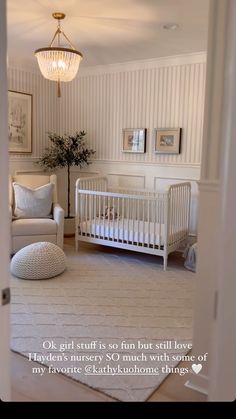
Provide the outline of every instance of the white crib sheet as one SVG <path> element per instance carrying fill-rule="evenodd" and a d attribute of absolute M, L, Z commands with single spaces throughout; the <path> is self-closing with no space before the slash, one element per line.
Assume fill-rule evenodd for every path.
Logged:
<path fill-rule="evenodd" d="M 109 220 L 94 219 L 90 221 L 80 223 L 80 234 L 90 235 L 97 236 L 101 239 L 112 239 L 129 242 L 149 244 L 157 246 L 164 246 L 164 224 L 134 220 L 123 219 L 121 220 L 108 221 Z"/>

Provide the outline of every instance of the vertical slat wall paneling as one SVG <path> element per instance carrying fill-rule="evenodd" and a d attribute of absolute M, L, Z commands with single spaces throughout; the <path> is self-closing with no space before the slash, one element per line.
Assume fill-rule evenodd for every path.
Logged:
<path fill-rule="evenodd" d="M 167 115 L 167 102 L 168 98 L 167 93 L 167 69 L 166 67 L 162 69 L 163 73 L 163 83 L 162 100 L 162 106 L 160 110 L 163 114 L 163 122 L 162 127 L 163 127 L 167 126 L 168 122 L 168 117 L 169 119 L 170 115 Z"/>
<path fill-rule="evenodd" d="M 134 126 L 135 128 L 135 100 L 134 96 L 135 88 L 134 83 L 135 85 L 135 72 L 133 71 L 129 73 L 129 77 L 130 93 L 130 120 L 133 128 Z"/>
<path fill-rule="evenodd" d="M 109 118 L 108 129 L 109 127 L 108 141 L 108 145 L 107 149 L 108 155 L 108 160 L 110 155 L 111 157 L 112 160 L 113 149 L 112 144 L 113 146 L 113 135 L 114 119 L 113 121 L 114 113 L 115 109 L 114 108 L 115 98 L 113 74 L 109 74 L 108 82 L 109 88 L 108 100 Z"/>
<path fill-rule="evenodd" d="M 203 124 L 204 112 L 199 111 L 204 108 L 205 95 L 203 93 L 203 95 L 199 93 L 199 97 L 198 116 L 198 129 L 199 135 L 202 139 L 203 131 Z M 199 85 L 199 92 L 203 91 L 204 92 L 205 91 L 206 71 L 206 65 L 202 63 L 200 65 Z M 198 145 L 198 148 L 196 145 L 196 151 L 197 149 L 196 155 L 196 159 L 201 162 L 201 145 Z"/>
<path fill-rule="evenodd" d="M 105 94 L 104 96 L 105 88 L 105 74 L 101 75 L 100 90 L 101 101 L 100 108 L 100 135 L 97 139 L 99 144 L 100 144 L 100 149 L 101 155 L 103 155 L 105 159 L 105 148 L 106 132 L 105 117 L 106 119 L 105 99 Z M 96 157 L 99 158 L 99 153 L 97 153 Z M 85 92 L 85 96 L 86 98 L 86 94 Z"/>
<path fill-rule="evenodd" d="M 28 157 L 38 157 L 48 144 L 47 132 L 51 131 L 63 133 L 71 133 L 77 130 L 86 130 L 89 145 L 97 150 L 95 159 L 122 162 L 127 162 L 190 165 L 200 165 L 205 81 L 205 54 L 191 55 L 177 58 L 179 59 L 154 60 L 150 63 L 138 62 L 129 67 L 126 63 L 122 65 L 83 69 L 74 81 L 62 84 L 62 98 L 58 99 L 55 84 L 44 79 L 37 69 L 13 66 L 9 68 L 9 89 L 33 94 L 33 153 Z M 153 153 L 155 128 L 173 128 L 182 127 L 182 150 L 180 155 L 162 155 Z M 147 128 L 147 145 L 145 154 L 122 153 L 122 128 Z"/>
<path fill-rule="evenodd" d="M 156 76 L 156 71 L 153 67 L 152 72 L 151 91 L 151 97 L 152 95 L 151 104 L 150 124 L 151 125 L 149 126 L 154 128 L 156 125 L 157 109 L 156 92 L 158 88 L 158 80 Z M 154 130 L 149 128 L 149 155 L 152 155 L 153 151 L 153 136 Z"/>
<path fill-rule="evenodd" d="M 152 69 L 149 69 L 147 75 L 147 96 L 146 115 L 146 121 L 147 121 L 145 125 L 148 129 L 147 131 L 147 135 L 146 142 L 147 140 L 146 147 L 146 151 L 145 160 L 147 160 L 147 159 L 150 154 L 150 146 L 149 148 L 150 142 L 150 130 L 149 128 L 151 125 L 152 106 L 151 99 L 152 101 L 152 95 L 153 93 L 151 87 L 153 86 L 152 73 Z M 141 160 L 141 156 L 140 154 L 140 158 Z"/>
<path fill-rule="evenodd" d="M 117 127 L 117 119 L 115 113 L 115 109 L 117 113 L 119 108 L 118 101 L 118 78 L 113 76 L 115 75 L 113 73 L 112 76 L 112 84 L 114 84 L 114 91 L 113 89 L 114 100 L 112 101 L 113 105 L 112 110 L 112 119 L 110 136 L 111 148 L 111 152 L 112 160 L 114 160 L 114 153 L 115 147 L 112 146 L 113 142 L 116 137 L 116 134 L 118 130 Z"/>
<path fill-rule="evenodd" d="M 180 121 L 182 123 L 181 128 L 182 126 L 181 143 L 181 155 L 182 157 L 185 148 L 184 145 L 184 140 L 187 136 L 186 132 L 186 128 L 183 123 L 184 119 L 185 111 L 184 102 L 184 93 L 186 77 L 186 66 L 182 66 L 181 68 L 180 66 L 180 90 L 178 106 L 179 112 L 179 120 L 176 121 L 178 125 L 178 121 Z M 181 159 L 181 163 L 183 160 L 184 159 Z M 185 136 L 184 133 L 184 129 L 185 131 Z"/>
<path fill-rule="evenodd" d="M 175 104 L 176 100 L 176 89 L 177 85 L 176 78 L 176 68 L 174 65 L 171 69 L 170 75 L 171 83 L 170 102 L 170 108 L 171 122 L 170 122 L 172 127 L 180 126 L 179 125 L 179 119 L 176 118 L 176 114 L 178 114 L 178 109 Z M 175 154 L 174 158 L 174 162 L 177 163 L 177 157 Z"/>
<path fill-rule="evenodd" d="M 33 95 L 32 131 L 32 154 L 28 155 L 22 154 L 17 154 L 18 159 L 36 157 L 42 154 L 42 152 L 48 144 L 48 132 L 58 132 L 59 122 L 55 84 L 51 83 L 44 79 L 39 73 L 34 70 L 26 70 L 21 68 L 11 67 L 8 70 L 8 81 L 9 89 L 21 92 L 28 93 Z M 12 153 L 11 156 L 16 157 Z"/>
<path fill-rule="evenodd" d="M 109 130 L 110 122 L 110 117 L 111 115 L 109 105 L 109 98 L 112 93 L 111 94 L 110 87 L 110 74 L 106 74 L 104 78 L 104 83 L 103 90 L 104 88 L 105 106 L 105 110 L 104 119 L 106 128 L 105 143 L 105 147 L 104 152 L 105 160 L 107 160 L 109 159 L 110 149 L 110 143 L 109 138 L 110 128 Z"/>
<path fill-rule="evenodd" d="M 193 107 L 194 111 L 192 127 L 192 132 L 193 144 L 191 158 L 193 159 L 196 153 L 196 143 L 197 123 L 197 113 L 199 97 L 199 92 L 196 87 L 199 86 L 199 76 L 200 72 L 199 69 L 199 65 L 197 66 L 195 66 L 194 71 L 194 100 Z"/>
<path fill-rule="evenodd" d="M 190 102 L 189 104 L 190 88 L 190 67 L 188 64 L 185 69 L 185 81 L 184 88 L 185 86 L 184 97 L 184 107 L 183 122 L 182 151 L 182 155 L 186 161 L 189 161 L 187 155 L 188 157 L 189 139 L 189 108 Z"/>
<path fill-rule="evenodd" d="M 110 101 L 111 92 L 110 79 L 110 74 L 106 74 L 104 82 L 105 105 L 105 118 L 106 132 L 105 159 L 108 160 L 109 160 L 110 150 L 110 137 L 109 139 L 110 131 L 110 120 L 111 116 Z"/>
<path fill-rule="evenodd" d="M 101 93 L 100 95 L 101 89 L 101 82 L 100 77 L 98 74 L 95 79 L 95 89 L 96 103 L 96 109 L 97 111 L 95 113 L 96 123 L 93 141 L 93 147 L 96 151 L 96 155 L 98 155 L 102 152 L 100 152 L 100 148 L 101 146 L 99 140 L 98 142 L 98 138 L 100 138 L 101 134 L 101 127 L 100 123 L 101 113 L 101 106 L 100 108 L 101 100 Z M 83 108 L 82 102 L 80 105 Z"/>
<path fill-rule="evenodd" d="M 194 141 L 193 134 L 193 126 L 194 118 L 195 114 L 193 110 L 194 110 L 194 66 L 192 65 L 190 65 L 190 76 L 189 95 L 189 105 L 188 109 L 192 109 L 192 113 L 191 122 L 190 124 L 189 117 L 188 115 L 188 128 L 189 138 L 193 138 Z M 187 153 L 187 159 L 188 161 L 192 161 L 192 149 L 193 149 L 192 145 L 189 140 L 188 144 Z"/>

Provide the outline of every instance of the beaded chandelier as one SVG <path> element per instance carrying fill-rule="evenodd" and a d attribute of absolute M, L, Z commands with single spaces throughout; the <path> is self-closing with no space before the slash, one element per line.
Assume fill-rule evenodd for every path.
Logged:
<path fill-rule="evenodd" d="M 40 48 L 35 51 L 35 55 L 37 59 L 40 70 L 43 76 L 47 79 L 58 82 L 57 83 L 58 90 L 57 88 L 58 97 L 61 97 L 61 93 L 60 82 L 68 82 L 74 79 L 78 71 L 80 63 L 83 57 L 81 53 L 74 48 L 70 41 L 61 28 L 61 20 L 65 18 L 65 14 L 57 12 L 52 14 L 52 17 L 58 20 L 58 24 L 57 29 L 49 46 L 48 47 Z M 63 36 L 66 41 L 69 47 L 65 47 L 61 45 L 61 39 Z"/>

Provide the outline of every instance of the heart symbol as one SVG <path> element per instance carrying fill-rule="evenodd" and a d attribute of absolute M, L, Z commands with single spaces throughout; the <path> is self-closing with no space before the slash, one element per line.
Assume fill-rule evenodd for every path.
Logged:
<path fill-rule="evenodd" d="M 201 371 L 202 367 L 202 364 L 192 364 L 192 368 L 193 372 L 195 372 L 197 374 Z"/>

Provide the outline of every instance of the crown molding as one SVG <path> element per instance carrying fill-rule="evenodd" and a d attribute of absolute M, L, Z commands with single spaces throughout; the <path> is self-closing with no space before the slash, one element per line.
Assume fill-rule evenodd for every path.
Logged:
<path fill-rule="evenodd" d="M 206 52 L 197 52 L 195 53 L 183 54 L 179 55 L 171 56 L 142 60 L 125 62 L 105 65 L 99 65 L 88 67 L 82 65 L 79 70 L 78 74 L 76 78 L 82 77 L 95 74 L 114 73 L 125 71 L 140 70 L 172 66 L 193 64 L 202 63 L 206 63 Z M 41 74 L 36 61 L 30 60 L 26 61 L 22 61 L 9 58 L 8 63 L 8 68 L 31 72 L 35 73 L 39 75 Z"/>
<path fill-rule="evenodd" d="M 83 76 L 95 74 L 113 73 L 125 71 L 139 70 L 157 68 L 172 66 L 192 64 L 201 63 L 206 63 L 206 52 L 198 52 L 196 53 L 186 54 L 156 58 L 143 60 L 126 62 L 106 65 L 90 67 L 84 67 L 80 68 L 79 73 L 80 76 Z"/>

